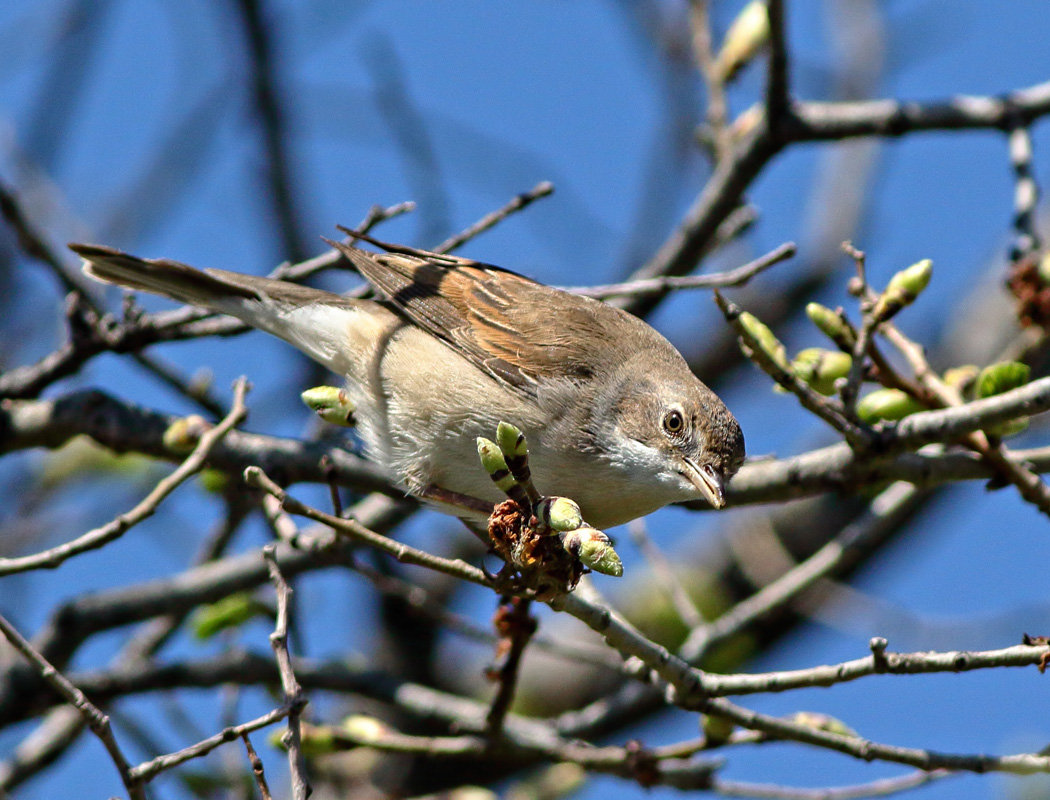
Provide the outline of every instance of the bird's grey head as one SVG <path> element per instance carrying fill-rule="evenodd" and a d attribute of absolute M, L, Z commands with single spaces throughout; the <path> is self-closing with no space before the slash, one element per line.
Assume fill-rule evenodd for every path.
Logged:
<path fill-rule="evenodd" d="M 678 501 L 701 494 L 715 509 L 725 505 L 724 485 L 740 468 L 745 456 L 744 438 L 738 422 L 722 401 L 705 385 L 689 372 L 683 360 L 680 364 L 654 364 L 648 372 L 621 383 L 609 419 L 626 450 L 632 454 L 635 464 L 649 470 L 653 480 L 657 480 L 680 495 Z"/>

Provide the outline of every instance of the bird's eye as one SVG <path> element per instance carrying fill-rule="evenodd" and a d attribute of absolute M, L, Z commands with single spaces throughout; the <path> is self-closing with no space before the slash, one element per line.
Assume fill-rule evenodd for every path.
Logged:
<path fill-rule="evenodd" d="M 676 409 L 672 409 L 666 413 L 663 419 L 663 426 L 666 432 L 673 435 L 679 434 L 684 429 L 684 418 L 681 412 Z"/>

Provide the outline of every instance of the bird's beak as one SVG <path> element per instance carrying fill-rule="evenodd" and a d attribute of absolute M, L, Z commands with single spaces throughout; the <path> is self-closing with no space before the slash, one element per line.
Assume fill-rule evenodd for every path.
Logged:
<path fill-rule="evenodd" d="M 725 502 L 724 481 L 720 472 L 714 467 L 710 465 L 698 466 L 691 460 L 685 456 L 681 456 L 681 462 L 682 466 L 681 473 L 692 483 L 712 506 L 717 509 L 724 508 Z"/>

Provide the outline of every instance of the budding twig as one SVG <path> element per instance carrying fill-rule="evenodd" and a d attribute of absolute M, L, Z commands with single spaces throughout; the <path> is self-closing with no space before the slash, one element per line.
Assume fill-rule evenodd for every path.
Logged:
<path fill-rule="evenodd" d="M 745 348 L 749 358 L 780 385 L 795 395 L 801 404 L 843 434 L 852 445 L 866 447 L 875 439 L 872 432 L 847 418 L 836 404 L 819 394 L 793 374 L 770 354 L 741 320 L 742 310 L 716 290 L 714 294 L 716 302 L 727 320 L 733 327 Z"/>

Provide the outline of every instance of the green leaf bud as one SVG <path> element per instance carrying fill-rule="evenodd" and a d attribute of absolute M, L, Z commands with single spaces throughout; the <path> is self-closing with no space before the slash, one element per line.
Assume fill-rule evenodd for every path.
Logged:
<path fill-rule="evenodd" d="M 858 735 L 856 731 L 837 718 L 822 713 L 805 711 L 801 711 L 791 715 L 788 719 L 793 722 L 826 732 L 840 735 L 854 737 Z"/>
<path fill-rule="evenodd" d="M 829 396 L 835 393 L 835 381 L 849 374 L 852 363 L 852 357 L 846 353 L 818 348 L 807 348 L 797 354 L 791 365 L 792 372 L 822 395 Z"/>
<path fill-rule="evenodd" d="M 327 755 L 345 749 L 336 742 L 335 732 L 330 725 L 302 725 L 300 733 L 301 751 L 305 757 L 310 758 Z M 273 734 L 278 740 L 278 746 L 282 749 L 286 749 L 283 738 L 285 732 L 278 730 Z"/>
<path fill-rule="evenodd" d="M 785 347 L 776 337 L 770 328 L 749 312 L 741 312 L 739 319 L 740 323 L 751 336 L 766 355 L 785 370 L 789 369 Z"/>
<path fill-rule="evenodd" d="M 527 455 L 527 441 L 521 430 L 513 424 L 501 421 L 497 427 L 497 442 L 506 458 L 521 457 Z"/>
<path fill-rule="evenodd" d="M 355 423 L 354 414 L 356 407 L 344 389 L 332 386 L 317 386 L 302 392 L 300 396 L 303 403 L 312 410 L 324 421 L 330 424 L 346 427 L 353 427 Z"/>
<path fill-rule="evenodd" d="M 388 735 L 390 731 L 389 727 L 382 721 L 372 716 L 358 714 L 349 716 L 342 721 L 341 727 L 348 736 L 361 745 L 366 745 L 377 742 Z"/>
<path fill-rule="evenodd" d="M 865 422 L 872 423 L 882 420 L 898 420 L 915 413 L 924 410 L 924 406 L 903 391 L 896 389 L 878 389 L 863 397 L 856 405 L 856 411 L 859 418 Z"/>
<path fill-rule="evenodd" d="M 1001 362 L 984 368 L 978 375 L 975 386 L 975 396 L 979 399 L 993 396 L 1025 385 L 1030 380 L 1030 369 L 1028 365 L 1018 362 Z M 1027 429 L 1029 421 L 1026 416 L 986 428 L 987 432 L 995 436 L 1004 437 L 1018 434 Z"/>
<path fill-rule="evenodd" d="M 769 41 L 770 29 L 766 4 L 760 0 L 751 0 L 740 12 L 732 22 L 727 32 L 721 49 L 717 56 L 715 68 L 719 81 L 727 82 L 757 54 Z"/>
<path fill-rule="evenodd" d="M 806 314 L 816 327 L 831 339 L 841 349 L 851 353 L 857 339 L 855 333 L 851 327 L 843 318 L 840 313 L 816 302 L 811 302 L 806 305 Z"/>
<path fill-rule="evenodd" d="M 229 484 L 229 477 L 225 472 L 215 469 L 205 469 L 199 475 L 199 480 L 202 487 L 208 492 L 215 494 L 221 494 L 225 491 Z"/>
<path fill-rule="evenodd" d="M 577 557 L 583 564 L 596 572 L 616 577 L 622 576 L 623 570 L 622 563 L 606 533 L 585 525 L 577 529 L 564 534 L 563 543 L 566 550 Z"/>
<path fill-rule="evenodd" d="M 977 378 L 975 394 L 977 398 L 981 399 L 997 395 L 1024 385 L 1030 381 L 1030 368 L 1026 363 L 1012 362 L 1002 362 L 988 366 L 981 370 Z"/>
<path fill-rule="evenodd" d="M 569 498 L 565 497 L 554 496 L 544 498 L 536 505 L 534 512 L 537 518 L 543 523 L 555 530 L 565 532 L 580 528 L 583 524 L 582 513 L 577 503 Z"/>
<path fill-rule="evenodd" d="M 1050 285 L 1050 250 L 1046 250 L 1039 259 L 1037 267 L 1037 273 L 1040 283 L 1044 286 Z"/>
<path fill-rule="evenodd" d="M 932 260 L 926 259 L 896 273 L 891 279 L 886 289 L 877 301 L 873 313 L 880 322 L 888 320 L 906 306 L 911 304 L 927 286 L 932 276 Z"/>
<path fill-rule="evenodd" d="M 186 455 L 193 451 L 199 442 L 201 437 L 211 426 L 204 418 L 198 415 L 191 415 L 174 420 L 165 431 L 162 438 L 162 442 L 168 451 L 180 455 Z"/>
<path fill-rule="evenodd" d="M 492 478 L 498 488 L 505 493 L 517 485 L 509 470 L 503 453 L 496 443 L 484 437 L 477 437 L 477 446 L 479 457 L 483 466 Z"/>
<path fill-rule="evenodd" d="M 709 744 L 725 744 L 730 738 L 735 726 L 731 721 L 723 717 L 713 715 L 703 714 L 701 717 L 701 729 L 704 736 Z"/>

